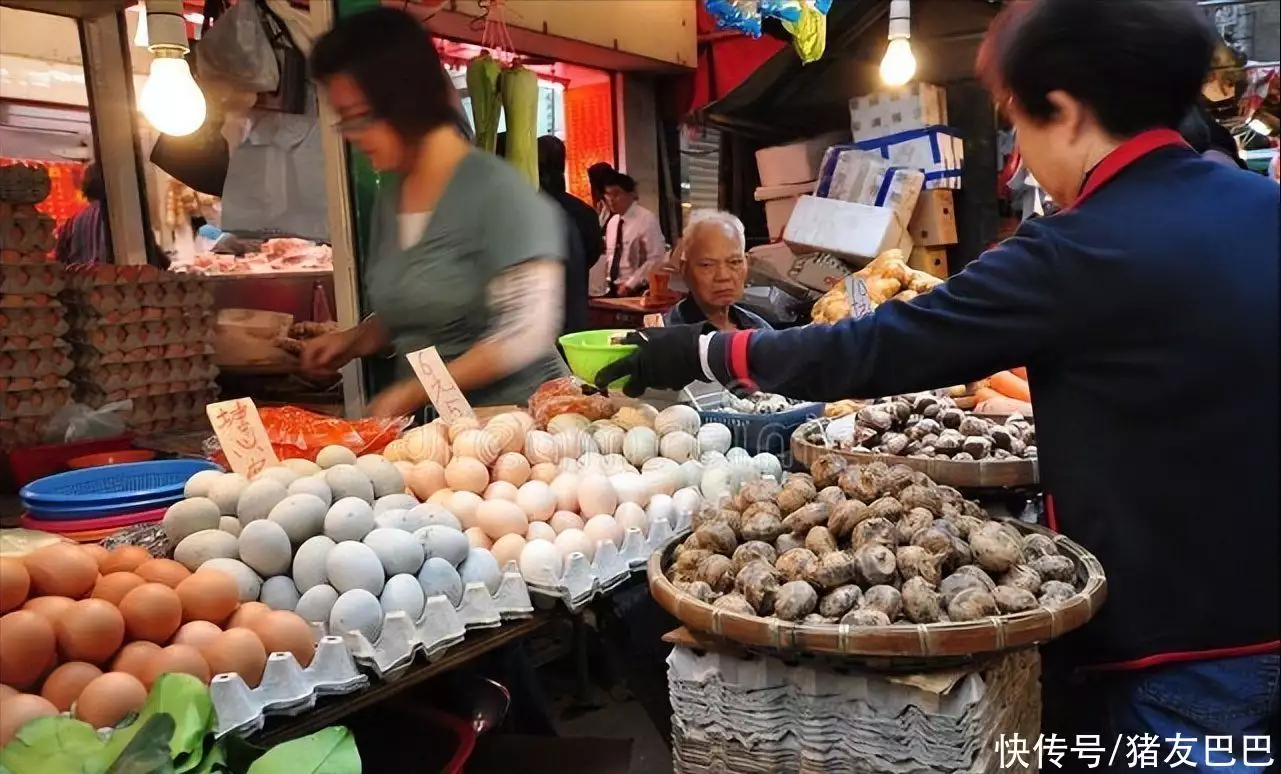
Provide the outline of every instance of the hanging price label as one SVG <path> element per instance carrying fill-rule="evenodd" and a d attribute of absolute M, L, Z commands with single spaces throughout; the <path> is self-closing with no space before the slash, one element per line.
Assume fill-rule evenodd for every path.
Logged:
<path fill-rule="evenodd" d="M 232 470 L 251 479 L 263 470 L 279 464 L 260 416 L 253 401 L 249 397 L 207 405 L 206 411 L 223 453 Z"/>
<path fill-rule="evenodd" d="M 845 290 L 850 302 L 850 311 L 849 316 L 854 319 L 859 319 L 873 312 L 874 307 L 870 299 L 865 281 L 861 278 L 851 275 L 845 279 Z"/>
<path fill-rule="evenodd" d="M 433 405 L 445 423 L 450 424 L 462 418 L 475 418 L 475 413 L 445 365 L 435 347 L 431 347 L 411 353 L 406 356 L 414 372 L 430 398 Z"/>

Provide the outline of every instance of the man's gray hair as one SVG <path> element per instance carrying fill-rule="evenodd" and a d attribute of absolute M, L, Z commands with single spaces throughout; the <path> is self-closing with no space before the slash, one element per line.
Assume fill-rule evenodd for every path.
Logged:
<path fill-rule="evenodd" d="M 683 269 L 685 262 L 685 254 L 687 246 L 700 228 L 711 225 L 730 231 L 736 238 L 741 253 L 746 253 L 746 239 L 744 223 L 732 213 L 722 210 L 700 209 L 691 212 L 677 247 L 672 252 L 672 263 L 677 270 Z"/>

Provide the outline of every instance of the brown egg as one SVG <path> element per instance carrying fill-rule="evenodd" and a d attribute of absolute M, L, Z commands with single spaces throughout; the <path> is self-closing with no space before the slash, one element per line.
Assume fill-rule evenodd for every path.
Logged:
<path fill-rule="evenodd" d="M 35 684 L 46 670 L 52 666 L 55 656 L 54 649 L 55 637 L 53 628 L 47 620 L 34 612 L 19 610 L 0 617 L 0 682 L 19 690 L 25 689 Z"/>
<path fill-rule="evenodd" d="M 100 544 L 93 543 L 81 544 L 81 549 L 94 559 L 95 563 L 99 566 L 101 573 L 101 565 L 109 555 L 108 550 Z"/>
<path fill-rule="evenodd" d="M 45 680 L 40 694 L 48 700 L 62 712 L 69 711 L 84 688 L 88 683 L 103 673 L 98 667 L 84 662 L 67 662 L 54 669 Z"/>
<path fill-rule="evenodd" d="M 26 601 L 30 586 L 30 577 L 23 561 L 19 559 L 8 557 L 0 557 L 0 615 L 20 606 Z"/>
<path fill-rule="evenodd" d="M 226 623 L 226 628 L 250 627 L 254 620 L 271 611 L 269 607 L 263 603 L 254 601 L 241 604 Z"/>
<path fill-rule="evenodd" d="M 203 570 L 193 574 L 177 585 L 176 592 L 181 602 L 184 621 L 194 621 L 198 620 L 220 623 L 228 618 L 236 609 L 239 603 L 239 591 L 236 581 L 228 574 L 212 570 Z"/>
<path fill-rule="evenodd" d="M 143 677 L 143 683 L 149 690 L 161 675 L 171 673 L 185 673 L 196 677 L 206 684 L 210 683 L 211 675 L 209 665 L 197 649 L 187 645 L 176 644 L 163 648 L 150 661 Z"/>
<path fill-rule="evenodd" d="M 259 684 L 265 666 L 267 653 L 259 637 L 248 628 L 232 628 L 225 631 L 220 637 L 204 646 L 200 651 L 210 667 L 211 674 L 237 673 L 251 689 Z"/>
<path fill-rule="evenodd" d="M 98 566 L 95 560 L 76 545 L 68 543 L 55 543 L 43 547 L 24 557 L 24 562 L 31 579 L 31 594 L 64 596 L 74 599 L 80 599 L 88 593 L 98 576 Z"/>
<path fill-rule="evenodd" d="M 125 625 L 121 612 L 108 602 L 100 599 L 86 599 L 75 603 L 58 618 L 54 626 L 59 650 L 65 660 L 77 660 L 99 665 L 106 663 L 120 647 L 124 639 Z"/>
<path fill-rule="evenodd" d="M 177 594 L 173 589 L 161 583 L 144 583 L 126 594 L 120 603 L 119 610 L 124 619 L 126 630 L 131 640 L 144 640 L 162 644 L 171 638 L 182 622 L 182 607 Z"/>
<path fill-rule="evenodd" d="M 94 679 L 85 686 L 76 703 L 75 716 L 97 729 L 114 727 L 132 712 L 139 710 L 145 702 L 148 693 L 142 682 L 132 675 L 121 672 L 109 672 Z"/>
<path fill-rule="evenodd" d="M 22 609 L 39 615 L 53 625 L 60 616 L 68 609 L 75 604 L 75 600 L 66 597 L 56 596 L 45 596 L 30 599 L 24 604 Z"/>
<path fill-rule="evenodd" d="M 172 639 L 171 643 L 191 646 L 199 650 L 207 643 L 221 635 L 223 630 L 216 624 L 206 621 L 191 621 L 181 626 Z"/>
<path fill-rule="evenodd" d="M 123 546 L 109 552 L 107 557 L 100 562 L 100 571 L 103 575 L 118 572 L 133 572 L 142 564 L 152 559 L 151 555 L 146 549 L 139 546 Z"/>
<path fill-rule="evenodd" d="M 23 725 L 38 718 L 56 716 L 59 710 L 44 697 L 28 694 L 19 694 L 4 701 L 0 706 L 0 747 L 6 745 Z"/>
<path fill-rule="evenodd" d="M 259 637 L 268 653 L 281 652 L 291 652 L 302 667 L 310 665 L 315 649 L 315 642 L 309 625 L 298 615 L 290 611 L 270 611 L 257 619 L 249 626 Z"/>
<path fill-rule="evenodd" d="M 162 649 L 160 645 L 146 641 L 135 641 L 123 646 L 111 664 L 111 671 L 130 673 L 141 681 L 146 674 L 150 663 Z"/>
<path fill-rule="evenodd" d="M 173 560 L 167 559 L 150 559 L 137 567 L 134 572 L 148 582 L 160 583 L 173 589 L 183 580 L 190 576 L 191 572 L 183 565 Z"/>
<path fill-rule="evenodd" d="M 91 597 L 105 600 L 117 606 L 128 592 L 145 583 L 143 579 L 135 574 L 124 572 L 119 572 L 106 575 L 100 575 L 91 592 Z"/>

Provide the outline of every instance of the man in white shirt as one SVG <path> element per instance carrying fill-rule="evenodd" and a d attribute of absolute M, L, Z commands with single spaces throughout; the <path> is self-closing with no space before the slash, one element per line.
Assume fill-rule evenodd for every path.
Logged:
<path fill-rule="evenodd" d="M 666 244 L 657 216 L 637 203 L 635 180 L 626 175 L 618 174 L 608 181 L 605 187 L 605 197 L 612 214 L 605 224 L 605 252 L 591 269 L 589 294 L 593 297 L 616 296 L 632 296 L 641 293 L 647 284 L 649 273 L 660 268 L 666 259 Z"/>

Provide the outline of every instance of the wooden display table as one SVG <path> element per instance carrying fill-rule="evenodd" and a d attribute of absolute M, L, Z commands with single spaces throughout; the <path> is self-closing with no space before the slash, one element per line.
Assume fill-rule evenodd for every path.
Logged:
<path fill-rule="evenodd" d="M 596 329 L 639 328 L 643 327 L 644 316 L 652 314 L 665 314 L 683 299 L 683 295 L 675 294 L 658 303 L 651 302 L 644 296 L 621 298 L 593 298 L 589 300 L 589 327 Z"/>

